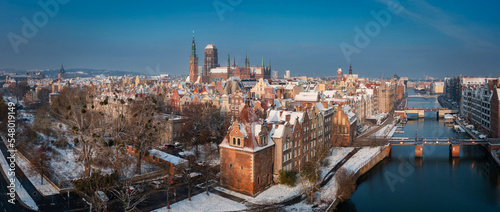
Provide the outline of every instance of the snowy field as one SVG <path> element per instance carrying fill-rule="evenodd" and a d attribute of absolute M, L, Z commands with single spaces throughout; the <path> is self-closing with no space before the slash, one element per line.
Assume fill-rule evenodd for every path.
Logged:
<path fill-rule="evenodd" d="M 211 211 L 209 212 L 216 211 L 236 211 L 248 209 L 244 204 L 233 201 L 222 197 L 212 193 L 208 196 L 204 193 L 202 193 L 192 197 L 192 201 L 188 201 L 188 199 L 181 201 L 171 205 L 171 209 L 169 210 L 165 207 L 155 210 L 155 212 L 165 212 L 169 211 L 173 212 L 194 212 Z"/>
<path fill-rule="evenodd" d="M 17 195 L 18 195 L 22 202 L 32 209 L 34 210 L 38 210 L 38 207 L 35 202 L 24 188 L 19 182 L 19 181 L 16 176 L 15 181 L 15 186 Z M 7 176 L 9 165 L 2 152 L 0 150 L 0 162 L 2 167 L 2 171 L 6 174 L 4 175 Z"/>
<path fill-rule="evenodd" d="M 38 172 L 36 172 L 28 162 L 22 157 L 18 155 L 16 161 L 17 164 L 21 169 L 26 176 L 40 193 L 44 196 L 48 196 L 56 194 L 60 193 L 59 192 L 56 188 L 49 183 L 47 181 L 45 177 L 43 185 L 41 183 L 41 178 Z"/>

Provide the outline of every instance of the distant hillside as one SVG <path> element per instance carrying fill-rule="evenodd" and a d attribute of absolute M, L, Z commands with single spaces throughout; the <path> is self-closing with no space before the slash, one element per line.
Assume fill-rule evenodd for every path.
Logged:
<path fill-rule="evenodd" d="M 112 76 L 133 75 L 138 75 L 141 73 L 126 71 L 108 70 L 100 69 L 78 68 L 71 68 L 69 69 L 65 69 L 66 73 L 69 77 L 92 77 L 98 75 Z M 37 70 L 24 70 L 16 69 L 6 68 L 4 69 L 0 69 L 0 72 L 11 73 L 17 73 L 21 74 L 27 72 L 40 72 L 44 74 L 48 77 L 56 77 L 59 72 L 60 69 Z"/>

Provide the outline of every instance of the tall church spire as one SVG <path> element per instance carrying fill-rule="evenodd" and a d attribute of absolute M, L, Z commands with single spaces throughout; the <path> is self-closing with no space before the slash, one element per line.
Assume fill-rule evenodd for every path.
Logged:
<path fill-rule="evenodd" d="M 271 60 L 269 58 L 268 68 L 271 69 Z"/>
<path fill-rule="evenodd" d="M 228 59 L 227 66 L 229 70 L 230 64 L 230 55 L 228 52 Z"/>
<path fill-rule="evenodd" d="M 193 29 L 193 34 L 192 47 L 192 51 L 190 57 L 197 57 L 196 51 L 195 38 L 194 34 L 194 30 Z"/>
<path fill-rule="evenodd" d="M 249 66 L 249 61 L 248 54 L 246 54 L 245 65 L 245 67 L 249 67 L 250 65 Z"/>
<path fill-rule="evenodd" d="M 352 75 L 352 65 L 350 63 L 349 74 Z"/>
<path fill-rule="evenodd" d="M 261 67 L 265 67 L 264 62 L 264 58 L 262 56 L 262 62 Z"/>

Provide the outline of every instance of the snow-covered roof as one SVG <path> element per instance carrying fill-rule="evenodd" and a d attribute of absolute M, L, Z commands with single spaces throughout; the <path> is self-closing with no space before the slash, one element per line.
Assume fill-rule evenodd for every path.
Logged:
<path fill-rule="evenodd" d="M 286 115 L 290 115 L 290 124 L 293 125 L 294 125 L 298 117 L 299 121 L 299 123 L 302 123 L 305 112 L 300 111 L 298 112 L 287 111 L 275 110 L 271 110 L 266 120 L 266 122 L 273 123 L 282 121 L 286 121 Z"/>
<path fill-rule="evenodd" d="M 227 67 L 215 67 L 217 68 L 212 68 L 210 69 L 210 73 L 227 73 Z"/>
<path fill-rule="evenodd" d="M 295 96 L 295 100 L 298 101 L 318 101 L 318 92 L 301 92 Z"/>
<path fill-rule="evenodd" d="M 171 163 L 175 165 L 183 164 L 189 162 L 186 160 L 181 158 L 164 152 L 156 149 L 153 149 L 149 151 L 151 155 L 164 161 L 170 162 Z"/>
<path fill-rule="evenodd" d="M 283 137 L 285 130 L 285 125 L 281 124 L 282 125 L 278 125 L 278 126 L 274 131 L 274 135 L 273 133 L 272 138 L 279 138 Z"/>

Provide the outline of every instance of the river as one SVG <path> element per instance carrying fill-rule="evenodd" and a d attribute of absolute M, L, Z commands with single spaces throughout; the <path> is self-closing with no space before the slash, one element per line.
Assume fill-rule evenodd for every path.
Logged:
<path fill-rule="evenodd" d="M 424 145 L 423 152 L 423 158 L 414 158 L 414 146 L 392 146 L 391 156 L 382 161 L 358 180 L 358 186 L 348 202 L 343 203 L 338 206 L 338 211 L 456 211 L 500 211 L 500 179 L 498 166 L 489 156 L 483 147 L 477 146 L 462 146 L 460 152 L 460 158 L 449 158 L 449 145 Z M 426 113 L 425 118 L 416 120 L 409 120 L 404 129 L 404 134 L 395 134 L 396 137 L 407 137 L 444 138 L 456 137 L 461 138 L 470 138 L 466 134 L 454 132 L 452 128 L 444 125 L 443 120 L 436 119 L 436 113 Z M 436 107 L 440 105 L 435 98 L 410 97 L 408 101 L 408 107 Z M 410 90 L 409 94 L 413 94 Z"/>

